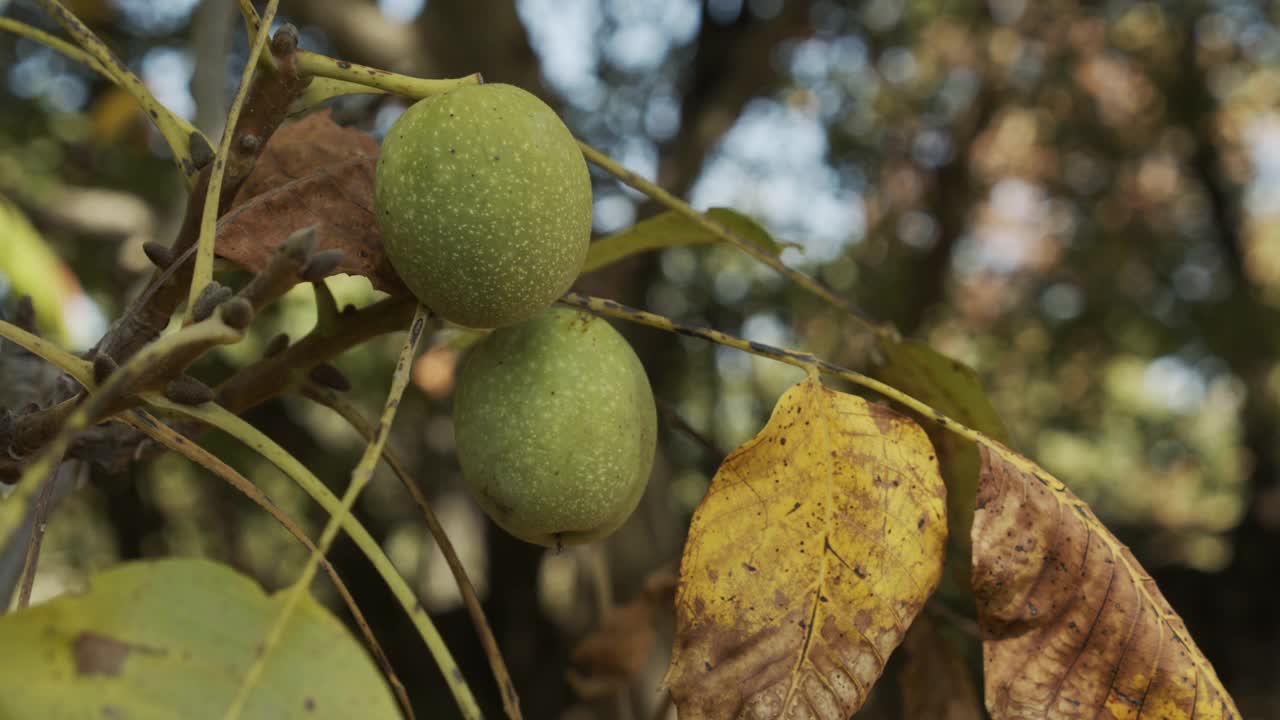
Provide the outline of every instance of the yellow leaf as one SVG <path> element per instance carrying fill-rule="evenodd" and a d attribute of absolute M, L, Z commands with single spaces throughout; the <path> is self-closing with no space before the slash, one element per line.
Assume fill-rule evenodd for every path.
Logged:
<path fill-rule="evenodd" d="M 983 639 L 986 704 L 993 718 L 1241 718 L 1238 711 L 1181 620 L 1128 549 L 1103 526 L 1084 502 L 1029 460 L 1015 456 L 1016 463 L 980 445 L 982 466 L 973 531 L 973 587 Z"/>
<path fill-rule="evenodd" d="M 885 361 L 873 373 L 878 379 L 924 402 L 939 411 L 1002 442 L 1008 442 L 1008 432 L 985 393 L 981 381 L 971 368 L 934 350 L 925 344 L 908 340 L 892 341 L 882 340 L 880 345 Z M 978 451 L 974 443 L 927 419 L 923 424 L 938 453 L 941 470 L 948 489 L 949 534 L 955 549 L 963 555 L 962 567 L 967 575 L 969 552 L 969 538 L 979 471 Z"/>
<path fill-rule="evenodd" d="M 676 601 L 676 642 L 667 681 L 683 720 L 702 718 L 824 718 L 844 720 L 862 705 L 885 663 L 940 580 L 946 532 L 945 491 L 928 438 L 914 422 L 884 407 L 826 388 L 812 377 L 782 395 L 765 430 L 726 458 L 694 516 L 684 552 Z"/>

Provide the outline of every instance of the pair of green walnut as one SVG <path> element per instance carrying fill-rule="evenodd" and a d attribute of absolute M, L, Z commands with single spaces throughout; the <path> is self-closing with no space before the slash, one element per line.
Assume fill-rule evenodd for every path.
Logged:
<path fill-rule="evenodd" d="M 656 448 L 656 410 L 644 368 L 627 342 L 606 321 L 571 309 L 547 309 L 572 285 L 586 258 L 591 226 L 591 184 L 585 161 L 571 133 L 552 110 L 533 95 L 510 85 L 485 84 L 464 87 L 413 104 L 393 125 L 383 143 L 376 176 L 376 213 L 386 252 L 400 276 L 420 301 L 445 320 L 473 328 L 498 328 L 471 351 L 459 375 L 454 404 L 455 438 L 464 480 L 483 509 L 506 531 L 526 541 L 549 546 L 586 542 L 613 533 L 634 510 L 647 483 Z"/>

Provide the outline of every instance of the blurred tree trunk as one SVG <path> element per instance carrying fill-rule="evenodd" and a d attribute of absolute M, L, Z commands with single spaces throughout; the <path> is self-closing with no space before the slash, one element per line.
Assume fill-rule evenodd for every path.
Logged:
<path fill-rule="evenodd" d="M 1246 270 L 1244 229 L 1240 220 L 1239 193 L 1223 175 L 1220 155 L 1213 129 L 1219 108 L 1203 69 L 1196 60 L 1194 30 L 1187 32 L 1180 65 L 1169 79 L 1171 121 L 1187 129 L 1195 141 L 1190 170 L 1206 195 L 1218 245 L 1229 274 L 1230 294 L 1222 301 L 1203 308 L 1194 318 L 1211 351 L 1224 360 L 1246 387 L 1240 420 L 1251 464 L 1243 492 L 1246 506 L 1240 524 L 1232 534 L 1233 560 L 1226 570 L 1204 579 L 1201 573 L 1181 570 L 1155 573 L 1174 606 L 1181 609 L 1193 635 L 1213 661 L 1222 680 L 1232 688 L 1241 711 L 1248 717 L 1272 710 L 1250 706 L 1274 694 L 1276 648 L 1280 646 L 1280 605 L 1264 589 L 1280 572 L 1280 555 L 1267 549 L 1280 547 L 1280 529 L 1273 508 L 1280 495 L 1280 470 L 1276 443 L 1280 414 L 1269 400 L 1268 373 L 1280 347 L 1258 347 L 1271 336 L 1257 334 L 1259 329 L 1280 327 L 1280 313 L 1260 302 Z M 1195 29 L 1195 20 L 1185 25 Z"/>
<path fill-rule="evenodd" d="M 808 2 L 789 2 L 773 19 L 761 21 L 745 8 L 733 23 L 725 25 L 716 24 L 704 3 L 693 62 L 685 75 L 680 130 L 668 148 L 664 149 L 658 182 L 678 196 L 684 197 L 697 179 L 708 153 L 730 128 L 753 97 L 768 95 L 782 81 L 776 66 L 776 48 L 782 41 L 811 34 Z"/>

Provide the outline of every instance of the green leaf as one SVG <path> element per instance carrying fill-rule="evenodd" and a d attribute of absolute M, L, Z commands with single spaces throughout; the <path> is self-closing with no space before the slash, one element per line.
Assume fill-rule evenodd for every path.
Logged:
<path fill-rule="evenodd" d="M 0 717 L 60 719 L 65 718 L 191 718 L 222 718 L 283 600 L 283 595 L 267 596 L 254 582 L 222 565 L 203 560 L 171 559 L 125 564 L 94 577 L 88 594 L 63 597 L 0 619 Z M 388 687 L 367 654 L 337 619 L 308 596 L 301 601 L 246 707 L 245 718 L 399 718 L 397 707 Z"/>
<path fill-rule="evenodd" d="M 1007 442 L 1008 434 L 974 370 L 962 363 L 939 353 L 923 343 L 901 340 L 879 343 L 886 361 L 872 373 L 876 378 L 924 402 L 944 414 L 1001 442 Z M 947 487 L 949 537 L 953 547 L 963 552 L 963 564 L 956 568 L 967 574 L 971 539 L 970 535 L 975 507 L 980 461 L 976 445 L 941 427 L 926 417 L 919 417 L 937 451 L 940 468 Z"/>
<path fill-rule="evenodd" d="M 691 219 L 674 211 L 668 211 L 637 223 L 622 231 L 600 239 L 590 246 L 583 272 L 592 272 L 638 253 L 678 246 L 715 243 L 721 239 Z M 779 254 L 787 245 L 776 241 L 760 224 L 747 216 L 728 208 L 710 208 L 705 215 L 742 239 L 758 246 L 775 255 Z"/>

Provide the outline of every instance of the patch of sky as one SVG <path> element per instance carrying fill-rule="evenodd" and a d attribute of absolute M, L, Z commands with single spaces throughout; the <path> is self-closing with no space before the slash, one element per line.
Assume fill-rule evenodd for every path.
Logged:
<path fill-rule="evenodd" d="M 190 86 L 195 64 L 187 51 L 171 47 L 157 47 L 148 51 L 143 57 L 141 63 L 141 78 L 157 100 L 179 116 L 188 120 L 194 119 L 195 101 L 191 93 Z"/>
<path fill-rule="evenodd" d="M 378 0 L 378 9 L 390 22 L 405 24 L 415 21 L 426 8 L 427 0 Z"/>
<path fill-rule="evenodd" d="M 33 42 L 23 39 L 17 43 L 17 61 L 10 65 L 8 73 L 9 87 L 16 96 L 31 99 L 38 98 L 54 111 L 69 112 L 83 108 L 88 98 L 88 86 L 86 80 L 78 74 L 74 63 L 56 52 Z"/>
<path fill-rule="evenodd" d="M 166 0 L 160 3 L 153 0 L 113 0 L 112 4 L 122 15 L 126 25 L 139 34 L 148 35 L 162 35 L 171 33 L 186 25 L 200 0 Z"/>
<path fill-rule="evenodd" d="M 690 194 L 694 207 L 730 206 L 755 217 L 779 238 L 801 244 L 802 254 L 790 249 L 783 256 L 788 262 L 821 263 L 834 259 L 848 243 L 859 241 L 865 232 L 866 220 L 860 194 L 840 182 L 840 174 L 826 162 L 827 138 L 825 125 L 812 113 L 770 100 L 756 99 L 748 105 L 708 161 Z"/>
<path fill-rule="evenodd" d="M 1194 411 L 1203 402 L 1207 387 L 1207 380 L 1197 368 L 1180 357 L 1172 355 L 1164 355 L 1153 360 L 1148 364 L 1143 376 L 1143 391 L 1147 398 L 1179 413 L 1188 413 Z"/>

